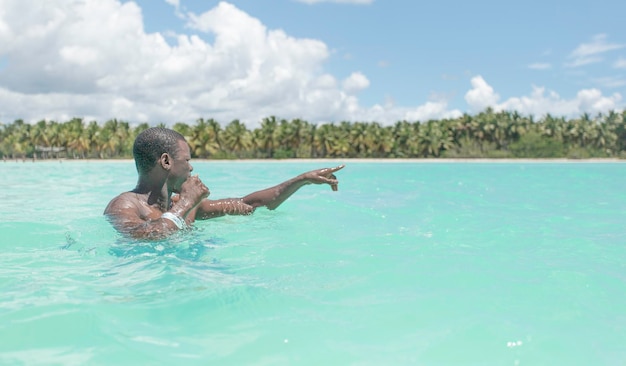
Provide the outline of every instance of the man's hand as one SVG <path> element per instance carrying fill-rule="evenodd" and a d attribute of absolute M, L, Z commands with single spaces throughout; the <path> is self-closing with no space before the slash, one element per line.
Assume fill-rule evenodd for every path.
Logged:
<path fill-rule="evenodd" d="M 333 168 L 326 168 L 309 171 L 273 187 L 268 188 L 263 190 L 254 192 L 242 198 L 242 201 L 246 204 L 255 207 L 260 207 L 264 206 L 271 210 L 275 209 L 294 193 L 303 186 L 307 184 L 326 184 L 330 185 L 334 192 L 338 187 L 338 181 L 334 173 L 343 168 L 344 164 Z"/>
<path fill-rule="evenodd" d="M 210 192 L 208 188 L 204 185 L 197 175 L 193 176 L 190 176 L 181 186 L 180 198 L 189 200 L 195 205 L 199 203 L 204 199 L 209 196 Z"/>
<path fill-rule="evenodd" d="M 337 177 L 333 174 L 341 169 L 345 167 L 345 165 L 341 165 L 333 168 L 327 168 L 319 169 L 307 172 L 302 175 L 305 180 L 310 183 L 317 184 L 329 184 L 334 192 L 338 190 L 338 183 Z"/>
<path fill-rule="evenodd" d="M 230 215 L 250 215 L 254 213 L 255 209 L 256 208 L 252 206 L 245 203 L 244 203 L 242 199 L 236 199 L 238 200 L 233 200 L 233 201 L 230 206 L 227 210 L 226 213 Z"/>

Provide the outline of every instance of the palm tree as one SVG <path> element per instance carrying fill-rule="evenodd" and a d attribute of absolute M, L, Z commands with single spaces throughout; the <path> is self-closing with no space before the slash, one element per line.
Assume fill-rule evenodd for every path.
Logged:
<path fill-rule="evenodd" d="M 613 110 L 612 109 L 604 119 L 604 123 L 610 126 L 610 128 L 616 135 L 617 139 L 613 148 L 611 149 L 616 153 L 622 151 L 626 148 L 626 110 L 621 115 Z"/>
<path fill-rule="evenodd" d="M 349 154 L 350 157 L 364 157 L 368 156 L 368 137 L 367 124 L 361 122 L 357 122 L 352 124 L 349 130 L 350 145 Z"/>
<path fill-rule="evenodd" d="M 332 150 L 333 134 L 334 126 L 331 124 L 321 124 L 323 125 L 318 125 L 314 132 L 313 144 L 315 151 L 314 158 L 325 158 L 329 156 L 329 152 Z"/>
<path fill-rule="evenodd" d="M 449 122 L 449 127 L 451 131 L 451 136 L 453 140 L 455 149 L 457 154 L 461 154 L 460 156 L 470 157 L 474 148 L 478 146 L 476 133 L 478 130 L 478 123 L 473 118 L 473 117 L 467 114 L 463 114 L 462 116 Z"/>
<path fill-rule="evenodd" d="M 107 121 L 99 132 L 97 138 L 101 157 L 108 157 L 106 158 L 115 157 L 126 156 L 129 154 L 130 138 L 130 128 L 128 122 L 121 122 L 116 119 L 112 119 Z"/>
<path fill-rule="evenodd" d="M 37 152 L 40 147 L 49 147 L 50 145 L 46 131 L 47 131 L 47 124 L 45 120 L 41 120 L 31 127 L 29 133 L 29 137 L 31 144 L 35 147 L 35 151 L 33 152 L 33 156 L 36 160 L 37 156 Z M 47 158 L 47 151 L 42 151 L 41 158 Z"/>
<path fill-rule="evenodd" d="M 5 155 L 10 155 L 13 159 L 20 157 L 25 158 L 27 154 L 33 151 L 32 143 L 29 138 L 30 132 L 30 125 L 23 122 L 23 120 L 19 119 L 5 129 L 6 137 L 3 141 L 6 151 Z"/>
<path fill-rule="evenodd" d="M 282 150 L 283 156 L 281 157 L 293 157 L 293 142 L 296 138 L 296 132 L 293 127 L 291 123 L 286 120 L 282 119 L 279 124 L 275 134 L 277 142 L 278 147 Z"/>
<path fill-rule="evenodd" d="M 308 122 L 300 119 L 294 119 L 290 121 L 292 134 L 291 137 L 288 141 L 289 146 L 295 157 L 302 157 L 302 151 L 308 150 L 307 142 L 311 140 L 307 136 L 310 130 L 310 126 Z"/>
<path fill-rule="evenodd" d="M 610 121 L 605 119 L 602 123 L 603 116 L 599 115 L 595 126 L 594 141 L 592 142 L 592 146 L 599 151 L 611 157 L 615 151 L 617 146 L 618 136 L 616 132 L 616 128 L 615 124 Z M 615 118 L 613 115 L 611 118 Z"/>
<path fill-rule="evenodd" d="M 327 137 L 327 149 L 329 156 L 334 157 L 346 157 L 350 148 L 349 131 L 346 127 L 350 125 L 346 123 L 342 123 L 339 127 L 331 123 L 330 133 Z"/>
<path fill-rule="evenodd" d="M 255 146 L 259 149 L 263 157 L 273 157 L 276 144 L 276 132 L 278 124 L 275 116 L 270 116 L 272 117 L 265 118 L 261 121 L 260 128 L 254 130 Z"/>
<path fill-rule="evenodd" d="M 509 139 L 509 142 L 517 141 L 522 136 L 528 131 L 531 123 L 529 119 L 523 117 L 515 110 L 511 115 L 511 122 L 508 126 L 507 135 Z"/>
<path fill-rule="evenodd" d="M 566 125 L 566 121 L 563 117 L 559 118 L 554 118 L 551 114 L 547 114 L 543 120 L 539 122 L 540 127 L 540 131 L 542 135 L 559 142 L 564 142 L 564 129 Z"/>
<path fill-rule="evenodd" d="M 228 124 L 224 130 L 224 140 L 225 146 L 230 152 L 234 153 L 236 157 L 240 158 L 244 156 L 252 145 L 251 140 L 251 132 L 247 130 L 246 126 L 236 119 L 232 121 Z"/>
<path fill-rule="evenodd" d="M 79 118 L 73 118 L 73 119 L 63 124 L 64 133 L 67 137 L 67 142 L 68 156 L 71 149 L 74 159 L 77 153 L 81 158 L 85 158 L 86 154 L 89 150 L 90 142 L 88 134 L 86 134 L 83 120 Z"/>
<path fill-rule="evenodd" d="M 572 145 L 576 144 L 582 148 L 591 140 L 595 137 L 594 135 L 595 131 L 593 127 L 593 123 L 588 113 L 584 113 L 581 117 L 572 121 L 569 121 L 567 129 L 567 136 L 569 141 Z"/>
<path fill-rule="evenodd" d="M 218 143 L 210 120 L 206 122 L 203 118 L 199 118 L 193 128 L 190 128 L 186 137 L 188 140 L 192 154 L 192 156 L 202 158 L 207 158 L 220 152 L 220 147 Z"/>
<path fill-rule="evenodd" d="M 442 151 L 449 150 L 453 145 L 453 141 L 451 133 L 447 130 L 444 130 L 440 124 L 432 120 L 423 125 L 422 125 L 419 132 L 420 152 L 423 157 L 428 157 L 430 156 L 439 157 Z"/>
<path fill-rule="evenodd" d="M 318 126 L 317 124 L 311 124 L 310 127 L 309 131 L 308 140 L 307 139 L 310 148 L 308 157 L 313 158 L 319 157 L 318 156 L 318 152 L 316 148 L 316 138 Z"/>
<path fill-rule="evenodd" d="M 172 128 L 174 130 L 182 135 L 188 140 L 191 135 L 192 128 L 187 124 L 183 122 L 176 122 Z"/>
<path fill-rule="evenodd" d="M 569 157 L 602 156 L 626 156 L 626 111 L 618 113 L 614 111 L 592 118 L 587 114 L 568 120 L 547 115 L 536 124 L 531 116 L 525 117 L 514 111 L 495 112 L 489 108 L 475 116 L 465 115 L 454 119 L 432 120 L 425 123 L 401 121 L 392 126 L 382 126 L 376 122 L 346 122 L 317 125 L 298 119 L 277 121 L 275 117 L 265 118 L 253 134 L 238 120 L 233 121 L 224 129 L 214 120 L 199 119 L 194 127 L 179 122 L 173 127 L 186 137 L 195 157 L 264 157 L 277 157 L 277 149 L 282 149 L 280 156 L 311 157 L 436 157 L 449 150 L 456 149 L 456 156 L 493 156 L 488 149 L 508 150 L 512 143 L 519 143 L 530 148 L 527 155 L 531 157 L 543 147 L 551 147 L 554 156 L 562 156 L 566 151 Z M 5 157 L 38 156 L 37 146 L 65 148 L 69 157 L 82 158 L 89 156 L 105 158 L 130 156 L 133 142 L 136 135 L 151 125 L 143 123 L 131 129 L 127 123 L 113 119 L 101 125 L 92 120 L 87 126 L 81 118 L 76 118 L 63 123 L 43 120 L 31 125 L 21 120 L 5 125 L 0 123 L 0 154 Z M 42 149 L 41 157 L 55 156 L 54 150 Z"/>
<path fill-rule="evenodd" d="M 223 131 L 221 125 L 215 120 L 211 118 L 207 122 L 208 128 L 209 140 L 213 150 L 217 153 L 223 151 L 222 138 L 222 133 Z"/>
<path fill-rule="evenodd" d="M 62 127 L 62 125 L 55 121 L 49 121 L 48 125 L 46 130 L 50 144 L 50 146 L 56 154 L 55 158 L 58 158 L 58 155 L 61 150 L 66 148 L 67 142 L 67 138 L 64 134 Z"/>
<path fill-rule="evenodd" d="M 367 142 L 368 156 L 380 158 L 385 157 L 391 152 L 394 146 L 394 140 L 393 127 L 390 126 L 386 127 L 382 127 L 378 122 L 372 122 L 367 125 Z"/>
<path fill-rule="evenodd" d="M 394 145 L 392 151 L 394 157 L 408 157 L 412 154 L 410 154 L 409 140 L 413 134 L 415 125 L 405 120 L 396 122 L 393 129 Z"/>

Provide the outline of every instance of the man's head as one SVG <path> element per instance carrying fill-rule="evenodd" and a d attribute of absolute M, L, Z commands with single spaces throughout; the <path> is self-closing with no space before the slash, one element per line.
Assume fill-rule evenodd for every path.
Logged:
<path fill-rule="evenodd" d="M 176 131 L 169 129 L 156 127 L 150 128 L 140 133 L 135 140 L 133 147 L 133 154 L 137 170 L 140 175 L 149 173 L 161 158 L 164 153 L 168 154 L 172 157 L 177 157 L 180 149 L 180 140 L 186 143 L 184 137 Z"/>

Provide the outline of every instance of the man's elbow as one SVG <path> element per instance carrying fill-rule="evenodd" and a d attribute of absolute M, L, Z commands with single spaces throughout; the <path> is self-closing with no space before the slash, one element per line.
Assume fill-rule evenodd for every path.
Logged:
<path fill-rule="evenodd" d="M 269 210 L 273 211 L 274 210 L 280 206 L 280 203 L 269 203 L 271 204 L 267 204 L 266 206 Z"/>

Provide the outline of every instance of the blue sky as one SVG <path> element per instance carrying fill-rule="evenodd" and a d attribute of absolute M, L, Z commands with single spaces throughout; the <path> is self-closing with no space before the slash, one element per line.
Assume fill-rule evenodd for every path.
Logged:
<path fill-rule="evenodd" d="M 570 117 L 624 109 L 626 94 L 626 33 L 623 24 L 626 2 L 620 1 L 445 1 L 427 2 L 388 0 L 299 1 L 293 0 L 235 0 L 224 2 L 205 0 L 50 0 L 36 11 L 35 0 L 0 0 L 0 113 L 0 123 L 19 118 L 30 120 L 82 117 L 103 121 L 109 118 L 171 124 L 179 121 L 192 122 L 198 117 L 213 118 L 224 123 L 237 118 L 254 127 L 263 117 L 302 118 L 316 123 L 346 120 L 377 121 L 387 125 L 398 120 L 427 120 L 476 113 L 487 107 L 514 110 L 539 117 L 548 113 Z"/>

